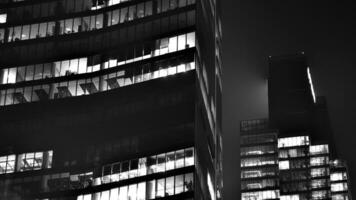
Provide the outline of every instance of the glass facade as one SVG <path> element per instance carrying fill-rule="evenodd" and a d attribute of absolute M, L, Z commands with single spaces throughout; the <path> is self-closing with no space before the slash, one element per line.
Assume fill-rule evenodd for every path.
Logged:
<path fill-rule="evenodd" d="M 0 0 L 0 110 L 0 117 L 7 116 L 5 120 L 0 120 L 0 128 L 6 140 L 1 140 L 0 161 L 0 199 L 76 200 L 113 200 L 174 199 L 190 200 L 197 199 L 222 199 L 222 154 L 221 117 L 221 27 L 218 1 L 188 0 L 49 0 L 43 1 L 21 0 Z M 260 150 L 246 149 L 247 155 L 256 154 L 260 151 L 275 155 L 274 150 L 267 147 Z M 46 152 L 36 151 L 39 149 L 54 149 Z M 27 138 L 18 142 L 17 137 Z M 208 140 L 199 140 L 195 138 L 208 138 Z M 194 165 L 198 159 L 200 165 Z"/>
<path fill-rule="evenodd" d="M 189 59 L 183 59 L 179 61 L 174 61 L 170 62 L 169 60 L 159 61 L 152 64 L 145 64 L 112 73 L 100 76 L 95 76 L 90 78 L 47 84 L 49 83 L 18 88 L 13 88 L 5 90 L 0 90 L 0 106 L 23 103 L 40 101 L 86 95 L 97 93 L 147 81 L 181 73 L 195 69 L 195 65 L 193 58 Z M 191 48 L 195 47 L 195 33 L 193 32 L 167 38 L 156 40 L 156 48 L 145 55 L 128 60 L 119 61 L 116 59 L 111 59 L 103 63 L 88 66 L 88 58 L 81 58 L 44 64 L 34 65 L 17 68 L 4 69 L 1 74 L 3 83 L 16 83 L 18 82 L 53 78 L 51 77 L 72 76 L 78 74 L 88 73 L 113 68 L 126 64 L 135 62 L 154 57 L 176 52 L 181 51 L 187 48 Z M 140 49 L 134 49 L 144 52 L 144 48 Z"/>
<path fill-rule="evenodd" d="M 347 173 L 345 165 L 341 160 L 330 161 L 329 156 L 329 145 L 325 144 L 311 145 L 310 139 L 307 135 L 279 138 L 277 132 L 273 135 L 269 129 L 265 125 L 269 123 L 264 120 L 252 120 L 251 123 L 245 121 L 241 125 L 241 142 L 240 146 L 241 154 L 241 197 L 246 200 L 257 199 L 305 200 L 310 199 L 316 200 L 327 199 L 339 200 L 349 199 Z"/>

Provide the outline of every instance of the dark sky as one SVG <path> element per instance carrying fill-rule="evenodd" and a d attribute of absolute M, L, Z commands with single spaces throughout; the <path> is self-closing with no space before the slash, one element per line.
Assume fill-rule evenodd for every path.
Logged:
<path fill-rule="evenodd" d="M 266 83 L 267 67 L 267 56 L 274 55 L 293 54 L 304 51 L 310 60 L 310 66 L 317 95 L 326 96 L 332 125 L 334 131 L 337 149 L 340 158 L 347 159 L 353 180 L 353 192 L 356 196 L 356 86 L 356 44 L 355 40 L 356 34 L 354 28 L 356 24 L 355 9 L 351 1 L 287 0 L 222 0 L 223 16 L 223 107 L 224 147 L 224 190 L 226 200 L 239 199 L 239 136 L 239 121 L 245 119 L 263 118 L 268 116 L 267 103 L 267 87 Z"/>

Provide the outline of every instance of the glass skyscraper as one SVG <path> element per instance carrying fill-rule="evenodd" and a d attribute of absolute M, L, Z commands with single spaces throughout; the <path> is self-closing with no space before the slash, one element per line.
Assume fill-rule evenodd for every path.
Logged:
<path fill-rule="evenodd" d="M 0 199 L 19 200 L 25 199 L 52 200 L 108 200 L 191 199 L 222 199 L 223 184 L 222 179 L 221 85 L 221 42 L 220 1 L 212 0 L 0 0 Z"/>

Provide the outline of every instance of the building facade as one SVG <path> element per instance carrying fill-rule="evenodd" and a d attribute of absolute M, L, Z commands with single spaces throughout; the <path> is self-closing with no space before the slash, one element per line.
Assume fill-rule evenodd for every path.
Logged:
<path fill-rule="evenodd" d="M 0 0 L 0 128 L 1 132 L 0 149 L 0 199 L 87 200 L 206 199 L 222 199 L 222 140 L 221 117 L 221 41 L 220 2 L 215 0 L 47 0 L 40 1 L 28 0 Z"/>
<path fill-rule="evenodd" d="M 286 137 L 280 136 L 278 130 L 269 129 L 267 120 L 263 119 L 261 120 L 249 120 L 241 122 L 241 198 L 244 200 L 276 199 L 287 200 L 305 200 L 309 199 L 316 200 L 326 199 L 339 200 L 348 200 L 352 199 L 349 190 L 349 184 L 347 170 L 345 163 L 336 159 L 332 160 L 330 156 L 329 144 L 312 144 L 312 138 L 309 134 L 302 133 L 298 136 Z"/>

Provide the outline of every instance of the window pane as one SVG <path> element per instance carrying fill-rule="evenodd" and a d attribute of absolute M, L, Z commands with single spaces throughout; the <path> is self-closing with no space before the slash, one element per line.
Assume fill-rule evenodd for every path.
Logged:
<path fill-rule="evenodd" d="M 165 194 L 168 195 L 174 195 L 174 178 L 173 176 L 171 177 L 166 178 L 166 189 Z"/>
<path fill-rule="evenodd" d="M 31 26 L 30 39 L 33 39 L 37 37 L 38 35 L 39 24 L 32 24 Z"/>

